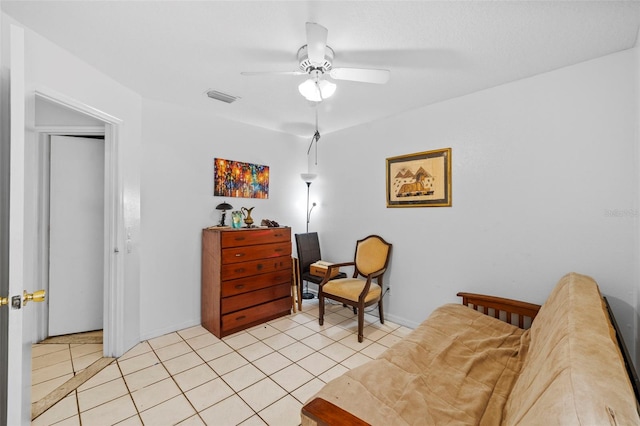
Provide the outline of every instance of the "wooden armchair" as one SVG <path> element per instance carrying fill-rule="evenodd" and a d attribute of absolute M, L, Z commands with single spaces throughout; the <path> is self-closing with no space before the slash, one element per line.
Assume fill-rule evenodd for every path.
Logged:
<path fill-rule="evenodd" d="M 363 239 L 357 241 L 355 253 L 353 262 L 338 263 L 330 265 L 323 280 L 320 284 L 318 293 L 319 303 L 319 324 L 323 326 L 325 305 L 324 299 L 328 298 L 353 307 L 357 308 L 358 322 L 358 341 L 363 342 L 364 308 L 373 304 L 378 303 L 380 323 L 384 323 L 382 291 L 383 281 L 383 276 L 388 266 L 392 245 L 379 236 L 371 235 Z M 355 269 L 352 278 L 330 279 L 331 269 L 354 265 Z"/>

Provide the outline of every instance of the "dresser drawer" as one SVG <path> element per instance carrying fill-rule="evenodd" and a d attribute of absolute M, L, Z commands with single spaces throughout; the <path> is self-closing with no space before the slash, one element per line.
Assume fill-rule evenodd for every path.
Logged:
<path fill-rule="evenodd" d="M 266 244 L 258 245 L 244 246 L 222 249 L 222 264 L 237 263 L 260 259 L 264 259 L 291 255 L 291 245 L 288 241 L 283 243 Z"/>
<path fill-rule="evenodd" d="M 258 322 L 264 318 L 272 317 L 283 312 L 288 312 L 291 308 L 291 297 L 286 297 L 277 300 L 228 314 L 222 316 L 222 329 L 223 333 L 227 331 L 236 329 L 251 323 Z"/>
<path fill-rule="evenodd" d="M 225 314 L 241 310 L 249 306 L 253 306 L 285 297 L 290 297 L 291 293 L 291 285 L 288 283 L 278 285 L 222 299 L 221 313 Z"/>
<path fill-rule="evenodd" d="M 265 228 L 263 229 L 239 230 L 232 230 L 222 233 L 222 248 L 262 244 L 267 243 L 286 242 L 291 243 L 290 228 Z"/>
<path fill-rule="evenodd" d="M 292 270 L 288 269 L 283 269 L 278 271 L 262 274 L 258 277 L 254 276 L 234 280 L 222 281 L 221 294 L 223 298 L 232 296 L 257 290 L 264 288 L 271 287 L 278 284 L 287 283 L 287 285 L 291 285 Z"/>
<path fill-rule="evenodd" d="M 291 272 L 292 264 L 291 256 L 286 256 L 269 259 L 265 259 L 233 264 L 222 265 L 221 270 L 222 276 L 226 279 L 234 279 L 246 277 L 258 274 L 263 274 L 283 270 L 287 270 Z"/>

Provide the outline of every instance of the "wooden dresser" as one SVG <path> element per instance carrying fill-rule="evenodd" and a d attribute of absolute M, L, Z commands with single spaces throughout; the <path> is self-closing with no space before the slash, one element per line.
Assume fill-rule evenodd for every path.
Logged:
<path fill-rule="evenodd" d="M 204 327 L 219 338 L 284 315 L 290 314 L 292 306 L 291 291 L 292 274 L 291 243 L 291 228 L 261 228 L 251 229 L 209 228 L 203 230 L 202 249 L 201 323 Z"/>

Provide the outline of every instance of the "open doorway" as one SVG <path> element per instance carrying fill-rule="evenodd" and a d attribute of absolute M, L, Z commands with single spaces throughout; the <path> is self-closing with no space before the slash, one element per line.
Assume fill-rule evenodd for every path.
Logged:
<path fill-rule="evenodd" d="M 121 122 L 115 118 L 56 93 L 52 94 L 37 91 L 35 98 L 35 129 L 37 144 L 36 154 L 38 158 L 38 263 L 37 278 L 49 292 L 49 302 L 36 313 L 33 341 L 39 342 L 50 336 L 103 329 L 103 353 L 105 357 L 118 356 L 122 350 L 123 326 L 122 312 L 117 301 L 123 292 L 123 259 L 118 248 L 124 246 L 124 230 L 122 214 L 122 194 L 118 154 L 118 130 Z M 89 201 L 89 214 L 78 215 L 78 207 L 70 201 L 82 185 L 84 192 L 92 197 Z M 89 280 L 86 276 L 74 277 L 67 269 L 81 269 L 92 274 Z M 67 223 L 58 234 L 51 227 L 61 220 Z M 87 314 L 94 316 L 81 324 L 76 318 Z M 69 172 L 78 165 L 82 166 L 79 175 Z M 98 284 L 90 288 L 86 286 L 88 280 Z M 85 251 L 93 251 L 92 258 L 85 257 Z M 87 216 L 91 219 L 88 224 L 80 224 Z M 62 175 L 63 190 L 57 186 Z M 59 262 L 59 254 L 66 258 Z"/>
<path fill-rule="evenodd" d="M 122 339 L 122 314 L 117 307 L 117 295 L 122 293 L 122 275 L 123 263 L 118 248 L 123 232 L 120 179 L 117 151 L 119 121 L 92 108 L 62 97 L 36 92 L 35 101 L 35 133 L 38 174 L 37 194 L 38 232 L 37 279 L 47 291 L 47 302 L 36 314 L 33 341 L 40 342 L 32 354 L 32 416 L 36 416 L 57 402 L 61 395 L 80 385 L 112 361 L 111 356 L 119 353 Z"/>
<path fill-rule="evenodd" d="M 40 234 L 40 281 L 47 292 L 47 298 L 40 324 L 37 342 L 49 337 L 99 330 L 103 330 L 104 273 L 105 242 L 104 237 L 105 165 L 104 122 L 44 99 L 36 98 L 35 111 L 36 128 L 41 129 L 38 145 L 40 172 L 38 190 Z"/>

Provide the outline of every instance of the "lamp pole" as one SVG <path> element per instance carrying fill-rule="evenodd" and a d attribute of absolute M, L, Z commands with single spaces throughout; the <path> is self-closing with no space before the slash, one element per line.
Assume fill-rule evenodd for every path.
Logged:
<path fill-rule="evenodd" d="M 306 212 L 306 233 L 310 232 L 309 231 L 310 213 L 309 207 L 310 193 L 310 186 L 312 182 L 317 176 L 316 174 L 308 173 L 304 173 L 300 175 L 302 179 L 306 183 L 307 187 Z M 316 203 L 313 203 L 311 210 L 315 207 Z"/>
<path fill-rule="evenodd" d="M 306 182 L 307 186 L 307 191 L 306 210 L 307 214 L 306 223 L 306 233 L 310 232 L 309 231 L 310 213 L 309 208 L 309 204 L 310 188 L 311 182 L 309 181 Z"/>
<path fill-rule="evenodd" d="M 310 191 L 310 187 L 311 183 L 317 176 L 316 174 L 308 173 L 304 173 L 300 175 L 302 179 L 306 183 L 307 187 L 306 214 L 306 232 L 308 235 L 309 229 L 310 216 L 311 210 L 309 209 Z M 308 281 L 306 290 L 302 294 L 302 299 L 313 299 L 314 295 L 308 291 Z M 316 203 L 314 202 L 311 208 L 315 207 Z M 302 276 L 302 271 L 300 271 L 300 272 Z M 302 269 L 302 264 L 300 266 Z"/>

